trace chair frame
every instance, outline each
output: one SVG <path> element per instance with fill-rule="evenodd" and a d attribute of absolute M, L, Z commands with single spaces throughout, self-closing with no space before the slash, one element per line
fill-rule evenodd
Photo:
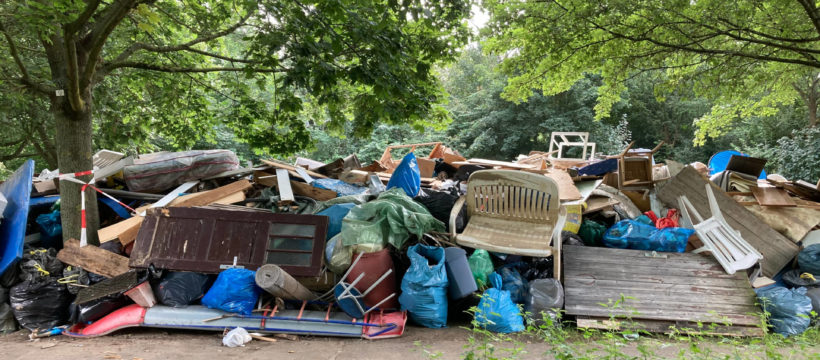
<path fill-rule="evenodd" d="M 733 274 L 737 271 L 748 269 L 764 258 L 758 251 L 742 238 L 740 232 L 730 227 L 724 218 L 719 208 L 711 185 L 705 184 L 706 191 L 712 216 L 704 220 L 694 207 L 688 198 L 684 195 L 678 196 L 678 204 L 684 221 L 692 225 L 704 246 L 692 252 L 697 253 L 709 251 L 718 261 L 728 274 Z M 692 215 L 697 222 L 693 222 Z"/>

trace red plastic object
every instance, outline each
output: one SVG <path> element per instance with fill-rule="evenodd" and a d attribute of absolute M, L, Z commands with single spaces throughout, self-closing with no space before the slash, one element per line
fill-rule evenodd
<path fill-rule="evenodd" d="M 669 209 L 666 217 L 662 218 L 658 218 L 652 210 L 648 211 L 644 213 L 652 221 L 656 228 L 661 229 L 671 227 L 679 227 L 679 215 L 676 209 Z"/>
<path fill-rule="evenodd" d="M 399 337 L 402 336 L 404 331 L 407 320 L 407 311 L 386 313 L 379 311 L 374 311 L 365 316 L 365 323 L 383 325 L 379 327 L 364 326 L 362 333 L 363 337 L 370 340 Z"/>
<path fill-rule="evenodd" d="M 362 273 L 366 274 L 356 285 L 356 289 L 361 292 L 365 291 L 388 270 L 393 269 L 393 272 L 389 275 L 363 299 L 364 304 L 368 306 L 372 306 L 376 304 L 393 293 L 397 293 L 397 283 L 395 273 L 394 265 L 388 249 L 386 248 L 380 251 L 369 253 L 364 253 L 356 265 L 350 272 L 345 281 L 349 283 L 356 279 Z M 399 309 L 398 295 L 382 304 L 379 309 Z M 352 259 L 355 259 L 358 254 L 354 254 Z"/>
<path fill-rule="evenodd" d="M 140 326 L 143 323 L 146 309 L 136 304 L 132 304 L 119 309 L 111 313 L 89 325 L 77 324 L 63 333 L 68 336 L 79 337 L 93 337 L 106 335 L 110 333 L 124 328 Z"/>

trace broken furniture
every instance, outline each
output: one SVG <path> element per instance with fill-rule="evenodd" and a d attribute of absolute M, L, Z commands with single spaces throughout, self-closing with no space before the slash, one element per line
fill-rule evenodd
<path fill-rule="evenodd" d="M 144 308 L 134 304 L 119 309 L 89 325 L 77 324 L 62 333 L 66 335 L 76 337 L 93 337 L 106 335 L 118 330 L 131 327 L 146 327 L 220 331 L 226 328 L 242 327 L 249 331 L 268 333 L 277 333 L 350 337 L 361 337 L 369 339 L 376 339 L 400 336 L 403 332 L 406 321 L 406 312 L 383 313 L 377 312 L 371 313 L 361 320 L 352 318 L 341 312 L 305 310 L 304 304 L 300 310 L 280 310 L 276 308 L 264 315 L 254 315 L 246 316 L 215 309 L 210 309 L 200 305 L 193 305 L 183 308 L 176 308 L 160 305 Z"/>
<path fill-rule="evenodd" d="M 342 281 L 337 284 L 333 290 L 337 305 L 347 314 L 354 318 L 362 318 L 370 312 L 377 309 L 383 304 L 396 296 L 395 291 L 381 300 L 373 306 L 369 307 L 363 304 L 363 299 L 375 289 L 392 273 L 392 269 L 388 269 L 387 272 L 383 273 L 374 283 L 363 292 L 356 289 L 356 285 L 363 279 L 366 274 L 363 271 L 356 279 L 349 283 Z"/>
<path fill-rule="evenodd" d="M 653 155 L 665 143 L 662 141 L 654 148 L 650 150 L 641 149 L 631 150 L 635 142 L 633 141 L 625 148 L 623 152 L 615 157 L 618 159 L 618 188 L 621 190 L 645 190 L 653 188 L 654 184 L 653 169 L 654 160 Z"/>
<path fill-rule="evenodd" d="M 567 245 L 563 250 L 565 271 L 564 275 L 565 307 L 567 314 L 576 316 L 578 328 L 627 329 L 663 333 L 676 332 L 723 335 L 762 336 L 764 330 L 760 326 L 760 309 L 756 304 L 756 296 L 745 273 L 726 274 L 718 262 L 712 258 L 690 253 L 658 253 L 640 250 L 618 249 Z"/>
<path fill-rule="evenodd" d="M 726 222 L 719 208 L 711 186 L 707 184 L 705 187 L 710 209 L 712 216 L 704 220 L 685 195 L 678 196 L 678 205 L 683 217 L 684 221 L 692 225 L 704 246 L 693 251 L 693 253 L 708 251 L 715 257 L 728 274 L 733 274 L 737 271 L 747 269 L 758 263 L 764 257 L 741 237 L 739 232 L 729 226 Z"/>
<path fill-rule="evenodd" d="M 799 251 L 799 246 L 767 225 L 751 212 L 734 200 L 723 191 L 715 191 L 714 196 L 717 203 L 727 224 L 733 229 L 740 231 L 740 235 L 764 257 L 760 262 L 764 276 L 773 277 L 795 257 Z M 698 213 L 705 217 L 712 217 L 708 199 L 704 192 L 704 185 L 714 186 L 691 166 L 687 166 L 678 174 L 657 190 L 657 196 L 667 207 L 674 208 L 678 206 L 678 197 L 685 194 Z"/>
<path fill-rule="evenodd" d="M 549 157 L 552 158 L 552 153 L 557 152 L 558 156 L 555 158 L 558 160 L 579 160 L 583 161 L 590 160 L 594 157 L 596 144 L 588 141 L 589 139 L 589 132 L 552 132 L 551 134 L 549 150 Z M 565 152 L 564 147 L 581 147 L 581 157 L 577 158 L 564 158 Z M 581 139 L 576 141 L 571 141 L 570 138 Z"/>
<path fill-rule="evenodd" d="M 560 205 L 558 187 L 552 179 L 539 174 L 506 170 L 486 170 L 472 173 L 468 182 L 467 195 L 459 198 L 451 212 L 450 223 L 451 239 L 459 245 L 507 254 L 541 257 L 554 256 L 554 273 L 556 279 L 560 279 L 561 263 L 561 233 L 566 217 L 566 211 Z M 468 222 L 462 234 L 456 234 L 456 218 L 466 202 Z"/>
<path fill-rule="evenodd" d="M 750 156 L 735 150 L 725 150 L 716 153 L 709 159 L 708 164 L 709 176 L 728 170 L 737 171 L 742 173 L 749 174 L 759 179 L 766 179 L 767 175 L 763 170 L 763 166 L 767 161 L 763 159 L 750 158 L 751 160 L 744 161 L 743 157 L 748 157 Z M 759 168 L 760 171 L 756 171 L 755 168 Z"/>
<path fill-rule="evenodd" d="M 161 269 L 215 273 L 233 264 L 254 270 L 265 264 L 276 264 L 293 276 L 319 276 L 328 222 L 328 217 L 312 215 L 278 214 L 266 210 L 237 206 L 221 206 L 217 207 L 174 207 L 163 209 L 150 209 L 141 227 L 131 254 L 130 267 L 146 268 L 152 265 Z"/>
<path fill-rule="evenodd" d="M 231 150 L 194 150 L 192 151 L 144 155 L 134 161 L 134 163 L 123 168 L 124 177 L 129 189 L 133 191 L 145 191 L 152 192 L 161 191 L 192 180 L 198 180 L 213 175 L 237 169 L 240 161 Z"/>

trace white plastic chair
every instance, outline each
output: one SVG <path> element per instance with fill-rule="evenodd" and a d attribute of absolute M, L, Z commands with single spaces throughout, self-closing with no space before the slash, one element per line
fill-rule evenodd
<path fill-rule="evenodd" d="M 704 220 L 685 195 L 678 197 L 678 203 L 684 221 L 691 224 L 704 246 L 692 252 L 695 253 L 709 251 L 718 261 L 728 274 L 733 274 L 737 271 L 750 268 L 760 261 L 763 257 L 759 252 L 741 237 L 740 232 L 730 227 L 723 217 L 716 200 L 711 185 L 705 184 L 706 191 L 712 216 L 708 219 Z M 694 220 L 690 215 L 691 210 Z"/>

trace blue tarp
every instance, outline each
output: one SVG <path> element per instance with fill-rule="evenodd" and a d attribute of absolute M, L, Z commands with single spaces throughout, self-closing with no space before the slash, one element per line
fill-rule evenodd
<path fill-rule="evenodd" d="M 9 202 L 3 213 L 3 218 L 0 222 L 0 275 L 11 265 L 21 258 L 28 214 L 34 166 L 34 160 L 28 160 L 19 168 L 15 172 L 7 181 L 0 185 L 0 191 Z"/>

